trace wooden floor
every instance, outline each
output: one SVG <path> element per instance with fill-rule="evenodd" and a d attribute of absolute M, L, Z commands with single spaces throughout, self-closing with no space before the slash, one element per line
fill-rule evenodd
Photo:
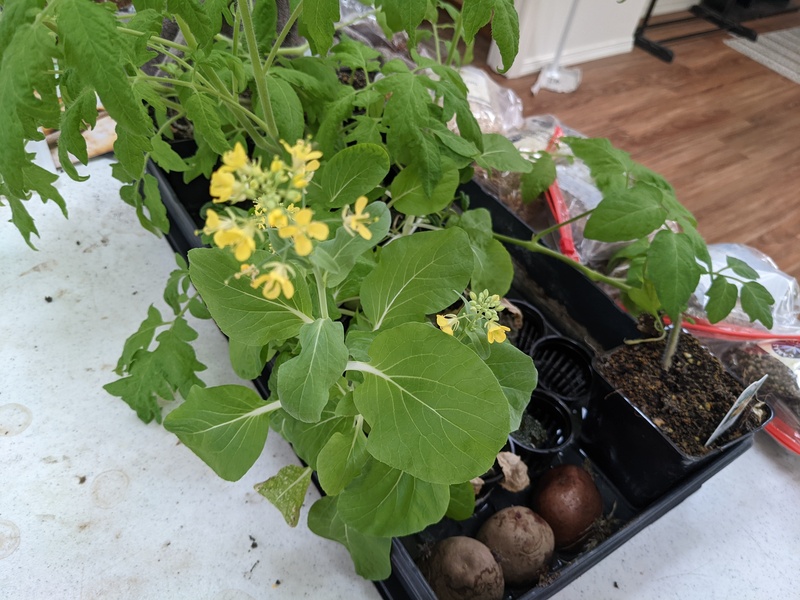
<path fill-rule="evenodd" d="M 497 76 L 498 81 L 514 89 L 523 100 L 525 115 L 553 114 L 566 125 L 592 137 L 608 137 L 614 145 L 629 152 L 633 158 L 666 177 L 675 187 L 679 200 L 696 215 L 701 232 L 709 243 L 734 242 L 750 245 L 770 255 L 782 270 L 800 279 L 800 86 L 723 45 L 727 33 L 718 31 L 712 34 L 669 44 L 676 56 L 670 65 L 637 48 L 630 53 L 579 65 L 584 76 L 578 91 L 566 95 L 542 90 L 535 98 L 529 91 L 537 75 L 511 80 Z M 761 33 L 800 25 L 800 12 L 747 23 Z M 697 20 L 676 31 L 673 26 L 647 36 L 659 40 L 682 33 L 688 28 L 709 28 Z"/>

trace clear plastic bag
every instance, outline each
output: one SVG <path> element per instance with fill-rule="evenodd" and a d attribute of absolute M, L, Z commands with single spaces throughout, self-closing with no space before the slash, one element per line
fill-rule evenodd
<path fill-rule="evenodd" d="M 468 100 L 471 110 L 483 133 L 499 133 L 507 136 L 523 127 L 523 108 L 521 98 L 512 90 L 504 87 L 495 82 L 490 75 L 483 70 L 472 66 L 463 66 L 459 72 L 468 90 Z"/>

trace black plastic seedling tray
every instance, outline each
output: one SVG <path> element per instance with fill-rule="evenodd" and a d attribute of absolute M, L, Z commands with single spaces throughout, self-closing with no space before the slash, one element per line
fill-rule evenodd
<path fill-rule="evenodd" d="M 747 450 L 753 443 L 753 435 L 745 436 L 644 507 L 634 504 L 614 486 L 614 464 L 604 463 L 604 469 L 598 468 L 580 435 L 580 419 L 586 412 L 586 403 L 591 396 L 609 393 L 592 371 L 590 381 L 580 387 L 579 398 L 570 403 L 567 398 L 562 398 L 573 412 L 578 426 L 576 441 L 558 454 L 553 461 L 587 466 L 594 478 L 604 502 L 604 515 L 608 517 L 610 534 L 591 549 L 575 553 L 556 553 L 547 584 L 521 590 L 507 589 L 505 597 L 510 600 L 538 600 L 551 597 L 696 491 L 710 478 Z M 521 333 L 520 342 L 534 353 L 540 339 L 554 336 L 571 339 L 580 352 L 614 348 L 627 338 L 639 337 L 633 320 L 621 310 L 595 285 L 569 266 L 551 258 L 510 247 L 516 268 L 514 295 L 531 303 L 539 317 L 530 320 L 531 325 Z M 393 540 L 391 560 L 393 568 L 392 577 L 375 585 L 387 600 L 435 600 L 435 596 L 415 562 L 436 540 L 452 535 L 473 535 L 483 521 L 495 511 L 513 504 L 528 504 L 530 491 L 513 494 L 496 487 L 482 506 L 471 519 L 463 522 L 444 520 L 415 535 Z M 202 227 L 198 212 L 199 208 L 210 200 L 206 184 L 183 185 L 180 174 L 166 175 L 151 163 L 147 169 L 158 181 L 171 225 L 168 240 L 174 250 L 184 255 L 203 244 L 195 231 Z M 486 207 L 492 214 L 495 231 L 516 237 L 530 238 L 532 230 L 503 205 L 472 183 L 463 189 L 470 196 L 472 208 Z M 253 382 L 263 395 L 269 395 L 265 377 Z"/>

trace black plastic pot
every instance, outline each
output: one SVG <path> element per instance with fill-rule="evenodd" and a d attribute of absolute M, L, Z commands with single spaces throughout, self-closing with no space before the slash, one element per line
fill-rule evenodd
<path fill-rule="evenodd" d="M 558 396 L 570 405 L 582 403 L 588 399 L 592 390 L 592 385 L 594 378 L 594 373 L 591 362 L 591 357 L 587 350 L 574 341 L 562 336 L 549 336 L 537 341 L 530 352 L 539 373 L 539 386 Z"/>
<path fill-rule="evenodd" d="M 742 437 L 704 458 L 683 475 L 673 475 L 672 459 L 663 457 L 657 428 L 642 415 L 629 415 L 619 394 L 601 385 L 591 384 L 587 399 L 589 409 L 581 426 L 583 434 L 557 452 L 554 461 L 589 466 L 602 496 L 606 514 L 614 507 L 615 523 L 609 535 L 591 549 L 567 555 L 556 553 L 551 566 L 554 575 L 546 585 L 525 589 L 508 589 L 505 597 L 517 600 L 539 600 L 550 597 L 692 494 L 707 480 L 752 446 L 752 434 Z M 569 266 L 545 256 L 509 247 L 516 264 L 513 296 L 528 300 L 531 313 L 541 315 L 545 325 L 542 333 L 586 341 L 594 348 L 611 349 L 638 335 L 634 322 L 592 283 Z M 416 562 L 434 541 L 450 535 L 472 535 L 493 512 L 514 504 L 527 504 L 529 491 L 512 494 L 501 488 L 496 488 L 471 518 L 463 522 L 445 520 L 415 535 L 393 540 L 391 557 L 393 568 L 392 577 L 376 585 L 383 597 L 392 600 L 420 599 L 436 600 Z M 198 190 L 206 184 L 196 184 L 189 192 L 178 176 L 169 179 L 156 167 L 149 165 L 147 170 L 157 178 L 172 227 L 168 239 L 175 250 L 183 254 L 202 243 L 194 233 L 198 226 L 199 215 L 191 215 L 185 206 L 204 203 Z M 504 206 L 485 194 L 473 183 L 463 188 L 471 197 L 471 206 L 490 209 L 497 232 L 528 239 L 532 231 Z M 532 329 L 520 342 L 533 348 L 542 335 Z M 547 358 L 541 355 L 537 362 L 543 382 L 551 376 L 545 373 Z M 254 382 L 262 394 L 268 394 L 264 377 Z M 654 447 L 655 451 L 646 459 L 643 448 Z M 559 383 L 554 379 L 546 384 L 557 389 Z"/>
<path fill-rule="evenodd" d="M 548 468 L 563 450 L 575 441 L 576 426 L 573 422 L 573 417 L 571 411 L 558 398 L 542 390 L 535 390 L 523 416 L 523 425 L 520 430 L 513 432 L 511 436 L 523 461 L 527 464 L 531 475 L 536 474 Z M 532 435 L 538 439 L 532 439 L 528 432 L 535 428 L 541 428 Z M 530 419 L 532 423 L 525 423 Z"/>

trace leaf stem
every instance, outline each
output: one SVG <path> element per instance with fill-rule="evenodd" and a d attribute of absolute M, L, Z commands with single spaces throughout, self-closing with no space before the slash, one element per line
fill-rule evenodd
<path fill-rule="evenodd" d="M 497 233 L 493 233 L 494 237 L 502 242 L 519 246 L 533 252 L 546 255 L 569 265 L 580 272 L 589 279 L 593 281 L 610 285 L 624 292 L 628 292 L 633 289 L 624 279 L 608 276 L 598 272 L 564 255 L 545 246 L 537 241 L 531 240 L 522 240 Z"/>
<path fill-rule="evenodd" d="M 252 65 L 258 96 L 264 119 L 266 133 L 277 143 L 279 135 L 266 82 L 266 70 L 270 63 L 268 58 L 266 67 L 262 64 L 258 49 L 253 21 L 250 6 L 250 0 L 242 0 L 237 5 L 241 16 L 243 28 Z M 275 43 L 272 50 L 274 51 L 279 42 Z"/>
<path fill-rule="evenodd" d="M 589 210 L 560 223 L 557 223 L 537 233 L 532 237 L 532 241 L 538 242 L 548 235 L 557 231 L 562 228 L 586 217 L 592 213 L 594 209 Z"/>
<path fill-rule="evenodd" d="M 156 43 L 166 47 L 172 48 L 186 53 L 192 49 L 188 46 L 157 36 L 149 36 L 148 43 Z M 133 35 L 137 37 L 142 37 L 147 35 L 147 33 L 124 27 L 117 27 L 117 31 L 130 35 Z"/>
<path fill-rule="evenodd" d="M 320 304 L 320 312 L 322 319 L 329 318 L 327 302 L 327 296 L 325 292 L 326 288 L 325 281 L 326 277 L 321 272 L 317 265 L 313 265 L 313 273 L 315 278 L 319 302 Z"/>
<path fill-rule="evenodd" d="M 303 10 L 303 0 L 299 0 L 298 4 L 290 15 L 283 28 L 276 39 L 266 60 L 264 66 L 265 71 L 271 67 L 278 53 L 279 48 L 282 46 L 292 27 L 299 17 Z"/>
<path fill-rule="evenodd" d="M 667 342 L 662 359 L 662 366 L 663 370 L 667 371 L 671 368 L 673 358 L 677 349 L 682 329 L 682 316 L 678 316 L 673 322 L 672 327 L 667 338 Z"/>

